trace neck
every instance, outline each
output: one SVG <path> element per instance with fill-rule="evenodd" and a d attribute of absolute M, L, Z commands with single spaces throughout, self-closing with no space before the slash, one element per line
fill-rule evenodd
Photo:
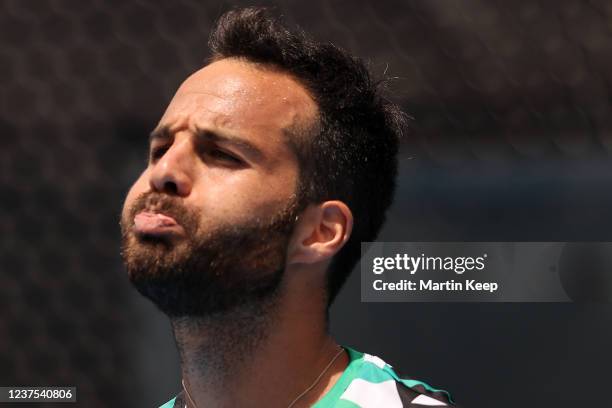
<path fill-rule="evenodd" d="M 267 335 L 270 322 L 264 317 L 265 313 L 257 313 L 246 308 L 240 308 L 220 315 L 204 317 L 187 317 L 175 318 L 171 321 L 180 358 L 183 377 L 192 386 L 199 385 L 199 388 L 214 389 L 220 392 L 229 391 L 225 389 L 240 372 L 242 367 L 247 364 L 252 355 L 262 343 Z"/>
<path fill-rule="evenodd" d="M 348 359 L 344 352 L 325 370 L 331 361 L 338 353 L 339 347 L 327 333 L 324 302 L 317 302 L 308 291 L 300 296 L 279 298 L 266 304 L 242 306 L 215 316 L 173 318 L 171 322 L 180 357 L 183 379 L 191 397 L 199 408 L 208 407 L 287 407 L 294 399 L 311 386 L 320 374 L 325 371 L 315 386 L 296 402 L 293 407 L 309 406 L 315 402 L 331 388 L 346 366 Z"/>

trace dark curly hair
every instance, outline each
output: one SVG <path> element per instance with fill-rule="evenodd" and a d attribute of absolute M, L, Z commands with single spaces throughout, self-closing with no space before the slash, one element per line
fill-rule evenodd
<path fill-rule="evenodd" d="M 289 141 L 298 158 L 300 169 L 299 191 L 301 204 L 318 203 L 328 200 L 341 200 L 351 209 L 354 219 L 353 231 L 349 240 L 335 256 L 328 271 L 328 305 L 331 304 L 361 255 L 361 241 L 374 241 L 385 219 L 385 214 L 393 198 L 397 168 L 398 143 L 406 124 L 406 115 L 394 104 L 382 96 L 384 81 L 375 81 L 362 61 L 352 56 L 330 43 L 317 42 L 299 29 L 291 30 L 266 7 L 233 9 L 221 16 L 210 36 L 209 43 L 213 59 L 238 58 L 285 72 L 290 75 L 307 89 L 318 105 L 319 115 L 315 131 L 301 131 L 308 134 Z"/>

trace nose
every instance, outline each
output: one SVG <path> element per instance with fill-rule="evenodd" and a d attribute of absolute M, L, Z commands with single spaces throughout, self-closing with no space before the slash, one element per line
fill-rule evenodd
<path fill-rule="evenodd" d="M 149 180 L 150 186 L 153 191 L 184 197 L 188 196 L 191 192 L 193 184 L 193 167 L 194 163 L 193 158 L 194 153 L 189 137 L 181 139 L 176 138 L 174 142 L 153 166 Z"/>

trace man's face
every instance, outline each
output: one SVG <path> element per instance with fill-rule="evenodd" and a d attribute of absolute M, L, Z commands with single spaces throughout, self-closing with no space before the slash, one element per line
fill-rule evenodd
<path fill-rule="evenodd" d="M 316 119 L 316 106 L 303 87 L 285 74 L 257 67 L 250 63 L 234 59 L 224 59 L 211 64 L 192 75 L 180 87 L 152 135 L 148 166 L 127 194 L 122 214 L 123 255 L 130 279 L 139 290 L 170 315 L 200 315 L 225 310 L 239 303 L 269 297 L 277 288 L 282 276 L 289 237 L 297 212 L 298 163 L 287 142 L 290 129 L 307 127 Z"/>

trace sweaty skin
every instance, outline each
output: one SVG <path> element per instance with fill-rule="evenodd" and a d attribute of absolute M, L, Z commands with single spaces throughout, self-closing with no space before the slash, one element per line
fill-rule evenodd
<path fill-rule="evenodd" d="M 312 127 L 317 121 L 317 105 L 303 86 L 286 74 L 237 59 L 221 59 L 194 73 L 180 86 L 153 134 L 149 164 L 129 191 L 124 204 L 122 222 L 130 226 L 129 209 L 140 195 L 151 191 L 180 197 L 184 206 L 198 211 L 197 229 L 203 231 L 257 217 L 270 218 L 280 211 L 295 196 L 299 173 L 297 159 L 287 143 L 291 129 Z M 310 385 L 337 352 L 339 347 L 327 332 L 326 319 L 325 272 L 331 258 L 348 240 L 352 227 L 352 216 L 347 206 L 337 200 L 307 206 L 301 214 L 289 241 L 282 291 L 268 334 L 235 376 L 227 377 L 194 363 L 213 344 L 227 340 L 210 326 L 190 323 L 184 320 L 172 322 L 181 360 L 182 374 L 198 407 L 285 407 Z M 308 407 L 319 399 L 332 387 L 349 361 L 344 352 L 310 392 L 303 397 L 295 407 Z M 170 221 L 145 213 L 138 218 L 136 228 L 164 228 Z M 168 237 L 179 246 L 185 230 L 176 227 Z M 138 235 L 132 230 L 126 239 L 138 246 Z"/>
<path fill-rule="evenodd" d="M 180 87 L 159 123 L 158 128 L 169 126 L 175 136 L 171 147 L 160 161 L 147 167 L 128 194 L 126 203 L 133 201 L 135 197 L 152 186 L 163 191 L 163 183 L 174 181 L 179 190 L 178 195 L 185 197 L 186 204 L 192 203 L 201 208 L 206 221 L 212 214 L 229 222 L 247 214 L 243 211 L 275 211 L 294 193 L 297 176 L 297 163 L 285 141 L 283 130 L 303 121 L 313 120 L 316 113 L 316 106 L 304 89 L 285 75 L 275 74 L 263 71 L 250 64 L 233 60 L 220 60 L 193 74 Z M 244 161 L 245 168 L 238 170 L 199 158 L 196 150 L 205 148 L 206 141 L 192 137 L 196 128 L 230 135 L 240 140 L 246 140 L 262 153 L 260 157 L 229 143 L 219 143 L 218 147 Z M 153 141 L 151 148 L 163 147 L 164 141 Z"/>

